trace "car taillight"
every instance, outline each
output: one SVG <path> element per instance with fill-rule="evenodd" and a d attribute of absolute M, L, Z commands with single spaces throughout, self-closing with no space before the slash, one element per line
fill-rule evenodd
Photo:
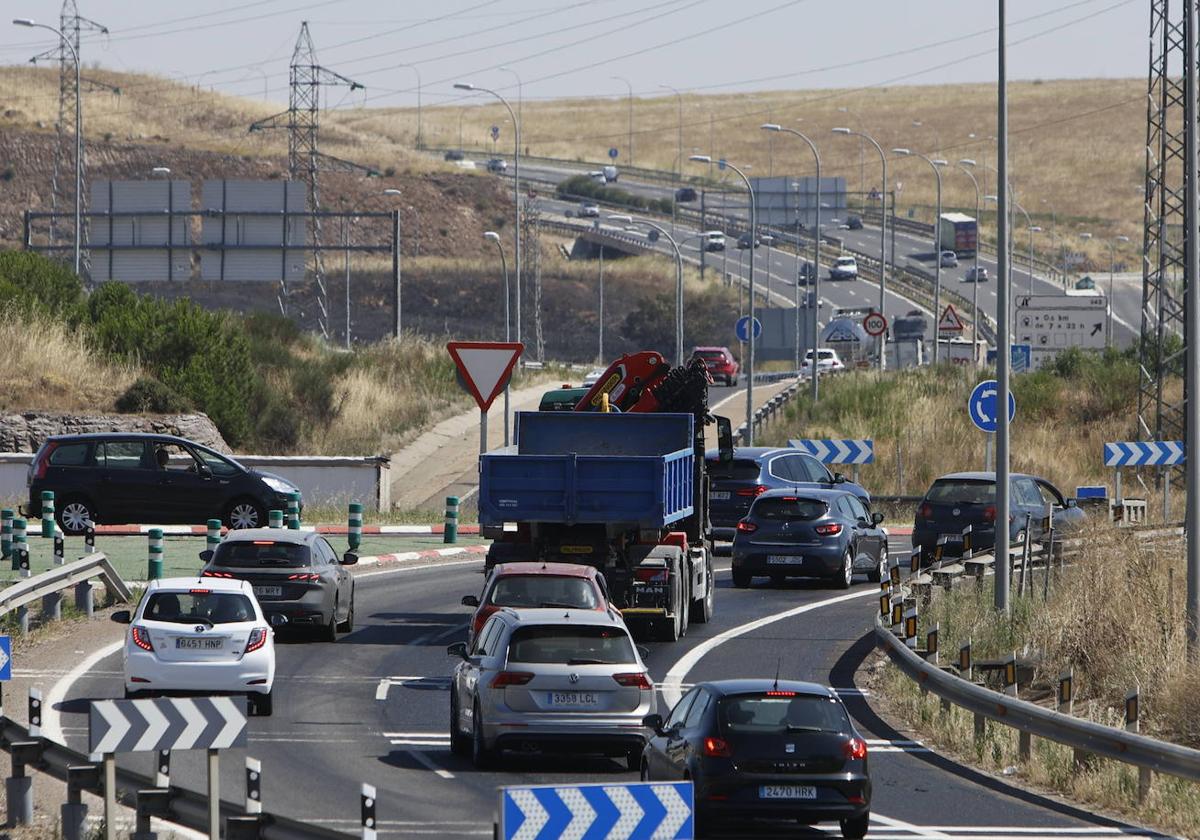
<path fill-rule="evenodd" d="M 145 628 L 135 626 L 131 628 L 131 637 L 134 644 L 139 648 L 143 650 L 152 652 L 154 648 L 150 640 L 148 632 Z"/>
<path fill-rule="evenodd" d="M 665 568 L 652 568 L 639 568 L 635 570 L 635 580 L 639 582 L 648 583 L 664 583 L 668 581 L 669 571 Z"/>
<path fill-rule="evenodd" d="M 300 574 L 290 574 L 287 579 L 291 581 L 308 582 L 315 582 L 320 580 L 321 578 L 320 574 L 312 573 L 304 573 Z"/>
<path fill-rule="evenodd" d="M 613 679 L 620 685 L 624 687 L 635 687 L 644 690 L 651 690 L 653 687 L 644 671 L 633 673 L 619 673 L 613 675 Z"/>
<path fill-rule="evenodd" d="M 918 517 L 922 519 L 929 519 L 933 517 L 933 509 L 931 504 L 925 503 L 920 506 L 918 513 Z"/>
<path fill-rule="evenodd" d="M 57 448 L 57 443 L 48 441 L 41 452 L 40 456 L 37 460 L 33 476 L 36 479 L 41 479 L 45 477 L 48 467 L 51 453 Z"/>
<path fill-rule="evenodd" d="M 496 674 L 491 683 L 491 688 L 500 688 L 508 686 L 519 686 L 524 685 L 532 680 L 534 674 L 529 672 L 501 671 Z"/>
<path fill-rule="evenodd" d="M 474 620 L 473 627 L 473 634 L 477 636 L 481 630 L 484 624 L 491 615 L 500 608 L 494 605 L 485 605 L 477 610 Z"/>
<path fill-rule="evenodd" d="M 747 520 L 740 520 L 736 526 L 736 531 L 743 533 L 752 533 L 758 529 L 757 524 Z"/>
<path fill-rule="evenodd" d="M 727 758 L 732 756 L 732 751 L 728 742 L 723 739 L 715 737 L 705 737 L 703 744 L 703 754 L 707 757 L 720 757 Z"/>
<path fill-rule="evenodd" d="M 264 627 L 257 627 L 252 629 L 244 652 L 249 653 L 257 650 L 263 647 L 267 639 L 268 629 Z"/>
<path fill-rule="evenodd" d="M 763 485 L 756 485 L 755 487 L 743 488 L 736 491 L 738 496 L 747 497 L 756 497 L 766 492 L 769 488 Z"/>
<path fill-rule="evenodd" d="M 843 751 L 846 758 L 860 760 L 865 759 L 867 755 L 867 746 L 865 741 L 855 737 L 851 737 L 843 746 Z"/>
<path fill-rule="evenodd" d="M 202 577 L 221 578 L 234 578 L 233 574 L 206 570 L 202 572 Z"/>
<path fill-rule="evenodd" d="M 843 526 L 839 523 L 828 523 L 830 524 L 817 525 L 815 528 L 816 533 L 823 536 L 838 535 L 841 531 Z"/>
<path fill-rule="evenodd" d="M 984 522 L 994 523 L 996 518 L 996 509 L 995 505 L 989 505 L 984 508 L 983 515 Z"/>

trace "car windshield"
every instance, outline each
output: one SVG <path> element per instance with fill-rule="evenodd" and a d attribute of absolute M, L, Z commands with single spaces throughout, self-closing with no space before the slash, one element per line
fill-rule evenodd
<path fill-rule="evenodd" d="M 707 466 L 710 477 L 714 480 L 729 480 L 752 481 L 759 479 L 760 467 L 757 461 L 745 459 L 736 459 L 722 464 L 718 459 L 707 459 Z"/>
<path fill-rule="evenodd" d="M 995 502 L 995 485 L 993 480 L 975 480 L 952 479 L 935 481 L 926 496 L 926 500 L 930 502 L 952 504 L 991 504 Z"/>
<path fill-rule="evenodd" d="M 509 643 L 507 660 L 511 663 L 546 664 L 632 664 L 637 662 L 633 646 L 627 632 L 622 628 L 597 626 L 575 626 L 564 624 L 520 627 L 515 630 Z"/>
<path fill-rule="evenodd" d="M 246 595 L 233 592 L 214 592 L 207 589 L 197 588 L 183 591 L 158 591 L 149 595 L 142 613 L 142 619 L 156 621 L 187 624 L 200 622 L 214 625 L 243 622 L 255 620 L 256 614 L 252 603 Z"/>
<path fill-rule="evenodd" d="M 837 265 L 851 265 L 855 264 L 855 258 L 845 257 L 837 260 Z"/>
<path fill-rule="evenodd" d="M 772 733 L 782 731 L 808 731 L 845 732 L 849 730 L 849 721 L 841 704 L 833 698 L 783 691 L 773 691 L 764 693 L 733 695 L 722 700 L 720 706 L 720 720 L 725 731 L 733 733 Z"/>
<path fill-rule="evenodd" d="M 496 582 L 488 598 L 491 604 L 504 607 L 530 607 L 551 606 L 584 609 L 595 609 L 600 605 L 594 589 L 588 579 L 545 575 L 502 576 Z"/>
<path fill-rule="evenodd" d="M 750 516 L 757 519 L 774 521 L 791 520 L 814 520 L 826 514 L 829 506 L 821 500 L 788 497 L 758 498 L 753 505 Z"/>
<path fill-rule="evenodd" d="M 247 568 L 264 567 L 304 567 L 310 565 L 310 551 L 307 545 L 267 540 L 256 540 L 252 541 L 225 541 L 217 547 L 212 562 L 214 566 Z"/>

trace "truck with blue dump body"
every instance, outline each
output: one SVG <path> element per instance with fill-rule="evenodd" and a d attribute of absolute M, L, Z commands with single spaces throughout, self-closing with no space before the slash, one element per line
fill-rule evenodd
<path fill-rule="evenodd" d="M 495 540 L 489 550 L 487 564 L 534 560 L 588 564 L 603 571 L 613 603 L 621 610 L 635 635 L 670 641 L 685 633 L 689 621 L 705 622 L 712 616 L 714 591 L 704 452 L 705 406 L 692 413 L 521 412 L 516 415 L 515 444 L 480 456 L 479 516 L 483 534 Z M 723 421 L 722 432 L 728 438 L 728 421 Z"/>

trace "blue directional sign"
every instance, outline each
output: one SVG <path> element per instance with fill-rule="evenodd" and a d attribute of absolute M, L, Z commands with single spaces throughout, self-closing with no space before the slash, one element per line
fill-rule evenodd
<path fill-rule="evenodd" d="M 615 147 L 611 147 L 608 152 L 608 156 L 612 159 L 616 159 L 618 157 L 619 153 L 618 149 Z"/>
<path fill-rule="evenodd" d="M 750 340 L 750 316 L 743 316 L 736 322 L 735 329 L 735 333 L 740 341 L 745 342 Z M 762 330 L 762 326 L 761 321 L 757 318 L 753 318 L 753 338 L 757 339 L 761 336 Z"/>
<path fill-rule="evenodd" d="M 0 681 L 10 681 L 12 678 L 12 661 L 11 638 L 5 634 L 0 637 Z"/>
<path fill-rule="evenodd" d="M 971 421 L 982 431 L 992 433 L 996 432 L 998 417 L 997 405 L 998 385 L 995 380 L 985 380 L 977 385 L 971 394 L 968 403 L 968 411 Z M 1008 418 L 1010 423 L 1015 416 L 1016 406 L 1015 399 L 1010 391 L 1008 398 Z"/>
<path fill-rule="evenodd" d="M 498 840 L 557 840 L 564 837 L 597 840 L 618 836 L 630 840 L 691 840 L 694 834 L 692 786 L 690 782 L 674 783 L 631 783 L 529 786 L 500 788 Z"/>
<path fill-rule="evenodd" d="M 1131 466 L 1162 466 L 1183 464 L 1186 460 L 1184 441 L 1148 441 L 1146 442 L 1126 442 L 1106 443 L 1104 449 L 1104 465 L 1112 467 Z"/>
<path fill-rule="evenodd" d="M 806 452 L 825 464 L 866 464 L 874 462 L 873 441 L 869 439 L 796 439 L 788 441 L 790 446 Z"/>
<path fill-rule="evenodd" d="M 1010 349 L 1010 369 L 1013 374 L 1029 372 L 1032 368 L 1031 344 L 1011 344 Z M 987 352 L 986 361 L 988 365 L 994 365 L 997 351 L 990 348 Z"/>

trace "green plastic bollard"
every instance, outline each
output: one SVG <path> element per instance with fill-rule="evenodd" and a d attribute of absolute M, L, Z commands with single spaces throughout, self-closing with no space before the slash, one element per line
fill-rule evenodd
<path fill-rule="evenodd" d="M 50 490 L 41 491 L 41 537 L 51 539 L 55 537 L 55 505 L 54 492 Z"/>
<path fill-rule="evenodd" d="M 299 530 L 301 526 L 300 519 L 300 493 L 294 492 L 289 495 L 287 507 L 288 519 L 288 528 L 294 530 Z"/>
<path fill-rule="evenodd" d="M 278 509 L 274 509 L 269 511 L 268 515 L 269 519 L 269 528 L 282 529 L 284 526 L 284 512 Z"/>
<path fill-rule="evenodd" d="M 348 542 L 350 551 L 357 551 L 361 544 L 362 537 L 363 515 L 363 505 L 358 502 L 350 502 L 348 508 Z"/>
<path fill-rule="evenodd" d="M 162 579 L 163 569 L 163 532 L 161 528 L 151 528 L 148 532 L 148 571 L 147 576 L 148 580 Z"/>
<path fill-rule="evenodd" d="M 0 560 L 8 559 L 11 555 L 12 551 L 12 525 L 14 517 L 14 512 L 10 509 L 4 509 L 0 511 Z"/>
<path fill-rule="evenodd" d="M 21 570 L 19 555 L 22 550 L 27 550 L 27 543 L 26 520 L 19 518 L 14 518 L 12 524 L 12 544 L 10 548 L 10 554 L 12 561 L 12 571 L 22 571 L 22 577 L 28 576 L 27 570 Z"/>
<path fill-rule="evenodd" d="M 457 496 L 446 496 L 443 543 L 448 544 L 454 544 L 457 540 L 458 514 L 459 500 Z"/>
<path fill-rule="evenodd" d="M 222 524 L 220 519 L 209 519 L 206 523 L 206 550 L 215 551 L 221 541 L 221 536 Z"/>

